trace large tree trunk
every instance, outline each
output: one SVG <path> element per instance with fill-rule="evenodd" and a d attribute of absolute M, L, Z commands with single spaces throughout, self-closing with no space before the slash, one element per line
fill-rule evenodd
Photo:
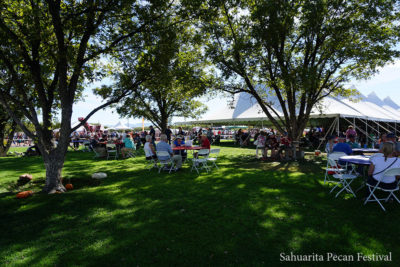
<path fill-rule="evenodd" d="M 8 133 L 8 134 L 5 133 L 5 128 L 0 129 L 0 157 L 6 157 L 9 150 L 11 146 L 16 128 L 16 123 L 13 121 L 10 129 Z M 7 135 L 7 141 L 4 145 L 4 137 Z"/>
<path fill-rule="evenodd" d="M 66 190 L 62 183 L 62 169 L 63 167 L 65 154 L 61 155 L 63 153 L 57 153 L 59 149 L 55 149 L 48 154 L 44 154 L 43 157 L 45 167 L 46 171 L 46 183 L 43 191 L 50 194 L 57 192 L 65 192 Z"/>
<path fill-rule="evenodd" d="M 165 133 L 166 130 L 168 125 L 168 117 L 161 115 L 160 127 L 161 133 Z"/>
<path fill-rule="evenodd" d="M 66 190 L 62 183 L 62 170 L 70 141 L 71 119 L 70 121 L 72 110 L 71 108 L 66 111 L 62 111 L 65 113 L 61 125 L 60 132 L 61 132 L 57 146 L 56 148 L 52 140 L 53 138 L 51 129 L 48 131 L 44 131 L 40 137 L 38 145 L 43 157 L 44 163 L 46 170 L 46 183 L 43 189 L 44 192 L 51 194 L 57 192 L 65 192 Z"/>

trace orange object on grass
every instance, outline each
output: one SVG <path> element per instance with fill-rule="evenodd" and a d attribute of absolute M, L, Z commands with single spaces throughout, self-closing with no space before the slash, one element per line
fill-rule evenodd
<path fill-rule="evenodd" d="M 32 195 L 33 195 L 33 191 L 24 191 L 17 193 L 16 197 L 19 199 L 26 198 Z"/>
<path fill-rule="evenodd" d="M 70 184 L 66 184 L 65 187 L 67 190 L 72 190 L 73 189 L 73 185 L 69 183 Z"/>

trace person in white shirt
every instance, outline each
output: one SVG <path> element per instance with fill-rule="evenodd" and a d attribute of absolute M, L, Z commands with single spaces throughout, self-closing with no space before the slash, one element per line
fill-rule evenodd
<path fill-rule="evenodd" d="M 335 136 L 329 136 L 328 139 L 328 141 L 326 145 L 325 151 L 328 155 L 333 152 L 333 148 L 335 144 L 334 145 Z"/>
<path fill-rule="evenodd" d="M 146 160 L 157 159 L 155 148 L 153 145 L 152 140 L 152 136 L 147 134 L 145 138 L 146 142 L 144 146 L 144 148 L 146 159 Z"/>
<path fill-rule="evenodd" d="M 371 162 L 368 172 L 369 177 L 368 184 L 375 186 L 380 180 L 379 187 L 386 189 L 392 189 L 396 188 L 399 180 L 400 176 L 384 176 L 385 171 L 392 168 L 400 168 L 400 159 L 394 156 L 394 144 L 391 142 L 385 142 L 382 147 L 383 155 L 377 155 L 371 158 Z"/>

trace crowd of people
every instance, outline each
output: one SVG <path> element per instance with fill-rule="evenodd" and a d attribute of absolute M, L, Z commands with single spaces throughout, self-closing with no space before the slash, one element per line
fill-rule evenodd
<path fill-rule="evenodd" d="M 210 149 L 210 140 L 214 140 L 213 134 L 209 134 L 208 130 L 191 131 L 185 132 L 180 126 L 176 131 L 172 132 L 171 127 L 167 127 L 164 133 L 155 130 L 153 126 L 150 126 L 148 131 L 139 132 L 126 131 L 122 133 L 119 133 L 115 131 L 110 132 L 106 131 L 99 131 L 91 133 L 80 133 L 74 132 L 71 136 L 71 143 L 74 149 L 78 149 L 80 144 L 83 143 L 88 146 L 88 149 L 95 151 L 99 157 L 103 157 L 107 155 L 107 144 L 115 144 L 117 149 L 121 152 L 122 158 L 130 157 L 129 154 L 143 146 L 145 154 L 147 160 L 156 159 L 157 155 L 156 151 L 166 151 L 172 159 L 176 167 L 176 171 L 180 169 L 187 155 L 186 151 L 182 150 L 183 151 L 178 150 L 174 151 L 173 148 L 193 144 L 194 140 L 198 140 L 199 145 L 204 148 Z M 185 139 L 190 140 L 190 144 L 185 144 Z M 58 137 L 57 132 L 54 137 L 56 143 Z M 163 157 L 159 160 L 166 160 Z"/>
<path fill-rule="evenodd" d="M 261 159 L 264 160 L 270 159 L 275 160 L 283 160 L 285 155 L 286 159 L 293 157 L 292 152 L 293 154 L 292 145 L 292 140 L 289 138 L 287 133 L 279 134 L 272 129 L 270 129 L 267 131 L 262 130 L 260 131 L 256 130 L 254 137 L 254 143 L 256 146 L 256 157 L 259 158 L 259 153 L 261 150 Z M 270 150 L 270 156 L 268 157 L 269 152 Z M 284 156 L 283 151 L 285 154 Z"/>

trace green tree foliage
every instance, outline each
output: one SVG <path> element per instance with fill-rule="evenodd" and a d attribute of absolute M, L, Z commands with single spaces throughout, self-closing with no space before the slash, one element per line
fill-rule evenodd
<path fill-rule="evenodd" d="M 2 0 L 0 4 L 0 70 L 5 83 L 10 83 L 12 87 L 0 87 L 0 103 L 18 125 L 38 146 L 42 154 L 46 169 L 46 192 L 64 191 L 61 181 L 61 173 L 71 134 L 79 125 L 72 129 L 71 120 L 73 104 L 80 96 L 85 84 L 108 75 L 101 63 L 114 51 L 126 49 L 122 44 L 127 39 L 136 44 L 133 49 L 140 50 L 143 33 L 153 30 L 152 25 L 158 19 L 176 11 L 170 7 L 169 1 L 154 0 L 144 1 L 90 0 L 86 1 L 74 0 L 70 1 L 50 0 Z M 122 91 L 116 91 L 109 95 L 105 102 L 92 110 L 80 124 L 83 124 L 98 110 L 117 102 L 127 94 Z M 55 148 L 52 139 L 52 123 L 57 110 L 61 114 L 59 144 Z M 16 105 L 28 121 L 34 125 L 35 131 L 30 130 L 24 122 L 12 110 L 11 105 Z"/>
<path fill-rule="evenodd" d="M 290 0 L 268 1 L 231 1 L 187 1 L 186 4 L 200 13 L 198 25 L 207 37 L 207 54 L 219 69 L 218 76 L 221 81 L 219 88 L 230 93 L 246 92 L 254 97 L 268 118 L 281 132 L 288 131 L 290 137 L 295 140 L 300 137 L 309 118 L 312 108 L 325 97 L 331 95 L 348 95 L 356 93 L 344 87 L 351 78 L 364 79 L 376 73 L 378 68 L 390 62 L 400 54 L 395 48 L 399 38 L 399 2 L 390 0 L 382 1 L 360 1 L 356 0 L 338 1 L 314 0 L 310 1 Z M 276 112 L 273 105 L 280 106 L 281 112 Z"/>
<path fill-rule="evenodd" d="M 206 111 L 206 106 L 195 98 L 204 95 L 211 82 L 210 77 L 206 74 L 202 51 L 196 39 L 196 34 L 193 27 L 186 22 L 177 24 L 178 18 L 169 19 L 161 23 L 174 25 L 164 30 L 145 34 L 145 52 L 139 55 L 125 54 L 120 56 L 123 68 L 117 75 L 116 87 L 123 90 L 131 89 L 131 96 L 125 99 L 117 108 L 118 113 L 123 116 L 139 118 L 143 117 L 150 121 L 164 132 L 170 119 L 174 116 L 194 119 Z M 137 75 L 141 75 L 143 82 L 137 87 L 133 82 Z"/>

